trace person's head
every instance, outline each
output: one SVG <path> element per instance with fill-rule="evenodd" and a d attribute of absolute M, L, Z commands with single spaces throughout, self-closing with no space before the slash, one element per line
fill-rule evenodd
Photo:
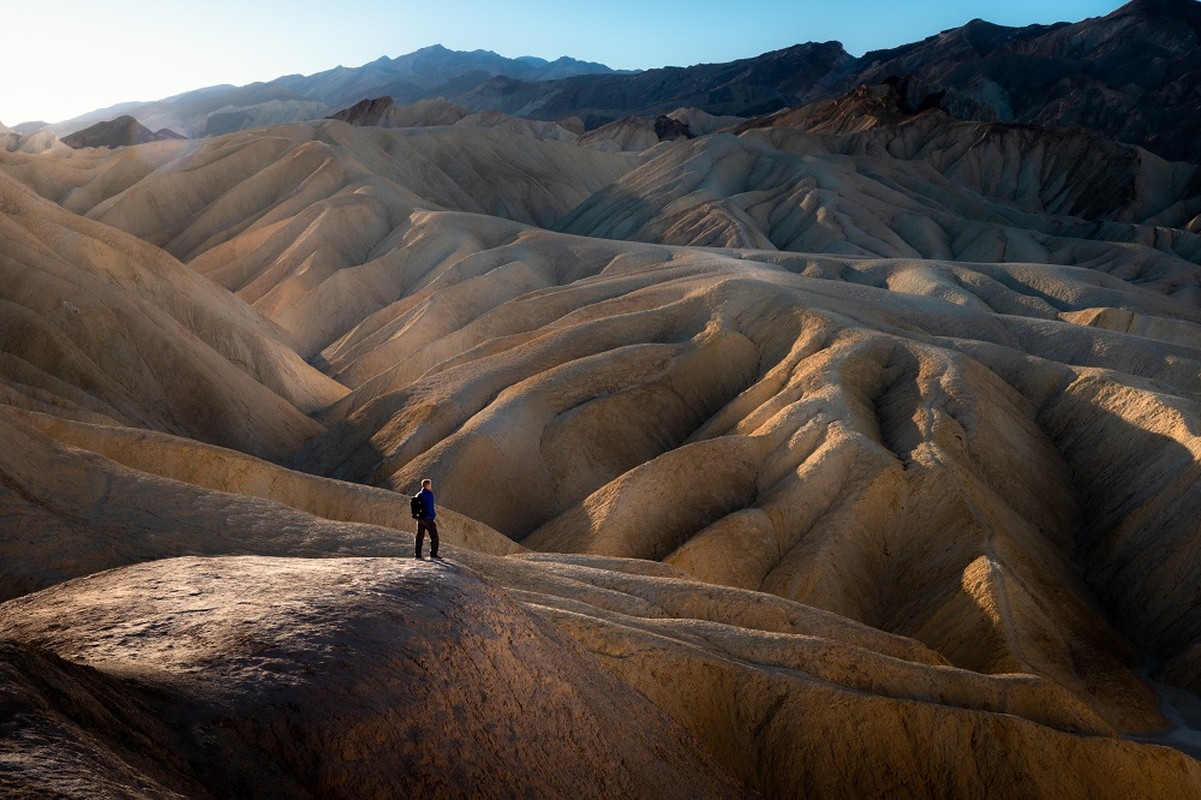
<path fill-rule="evenodd" d="M 427 489 L 432 489 L 432 479 L 426 478 L 421 481 L 422 488 Z"/>

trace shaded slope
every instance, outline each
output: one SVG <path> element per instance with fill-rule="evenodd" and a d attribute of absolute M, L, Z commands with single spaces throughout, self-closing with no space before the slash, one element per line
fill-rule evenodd
<path fill-rule="evenodd" d="M 271 501 L 324 519 L 373 525 L 405 531 L 396 538 L 402 551 L 411 524 L 406 496 L 368 486 L 333 481 L 313 475 L 288 470 L 242 453 L 147 430 L 75 422 L 47 414 L 19 413 L 13 418 L 33 431 L 48 434 L 55 442 L 103 457 L 148 476 L 156 476 L 215 491 Z M 450 522 L 443 539 L 477 551 L 502 555 L 524 550 L 520 546 L 479 522 L 444 508 L 441 512 Z M 52 495 L 45 486 L 30 493 Z"/>
<path fill-rule="evenodd" d="M 838 42 L 803 44 L 728 63 L 659 68 L 633 74 L 585 75 L 540 84 L 509 78 L 495 78 L 451 100 L 472 110 L 493 109 L 550 120 L 579 115 L 590 129 L 627 116 L 658 116 L 680 107 L 696 107 L 710 114 L 744 116 L 768 113 L 795 102 L 795 98 L 824 85 L 855 63 Z"/>
<path fill-rule="evenodd" d="M 5 702 L 5 724 L 0 730 L 0 791 L 7 797 L 106 798 L 197 798 L 211 796 L 190 772 L 180 753 L 171 747 L 172 733 L 148 702 L 144 692 L 120 680 L 6 638 L 0 642 L 0 692 Z"/>
<path fill-rule="evenodd" d="M 965 123 L 948 127 L 935 117 L 922 116 L 903 126 L 839 137 L 822 137 L 787 128 L 737 137 L 717 135 L 651 152 L 655 159 L 594 195 L 556 225 L 565 232 L 677 245 L 731 247 L 981 262 L 1045 262 L 1088 266 L 1190 298 L 1197 292 L 1201 242 L 1191 227 L 1201 206 L 1197 170 L 1085 137 L 1067 138 L 1021 129 L 983 130 Z M 1108 150 L 1121 159 L 1095 161 Z"/>
<path fill-rule="evenodd" d="M 1030 125 L 964 122 L 931 107 L 913 106 L 906 98 L 905 80 L 876 86 L 861 86 L 841 97 L 747 121 L 737 128 L 741 132 L 764 128 L 793 129 L 838 137 L 827 144 L 838 152 L 859 157 L 886 155 L 908 161 L 927 162 L 950 180 L 992 198 L 1012 202 L 1027 210 L 1106 221 L 1145 222 L 1193 230 L 1201 186 L 1196 166 L 1168 163 L 1140 148 L 1130 147 L 1101 135 L 1080 130 L 1057 130 Z M 778 129 L 772 133 L 773 144 L 786 147 L 790 136 L 804 152 L 811 151 L 813 142 Z"/>
<path fill-rule="evenodd" d="M 78 425 L 0 408 L 0 428 L 6 445 L 0 458 L 0 493 L 5 531 L 15 532 L 1 539 L 0 597 L 12 598 L 76 577 L 123 565 L 187 554 L 252 554 L 309 557 L 328 555 L 413 555 L 413 539 L 406 498 L 393 493 L 297 474 L 237 453 L 131 429 Z M 520 549 L 493 531 L 447 510 L 445 541 L 501 554 Z"/>
<path fill-rule="evenodd" d="M 494 108 L 550 120 L 577 114 L 594 126 L 634 114 L 656 116 L 679 106 L 693 106 L 710 113 L 754 116 L 836 97 L 862 84 L 874 85 L 901 79 L 907 103 L 915 109 L 931 105 L 964 120 L 1012 122 L 1064 129 L 1085 129 L 1150 150 L 1167 159 L 1201 162 L 1193 122 L 1201 99 L 1195 78 L 1201 61 L 1201 8 L 1195 0 L 1134 1 L 1105 16 L 1076 22 L 1011 28 L 976 19 L 918 42 L 850 57 L 838 43 L 800 45 L 725 64 L 649 70 L 635 75 L 587 75 L 549 83 L 527 84 L 498 78 L 453 101 L 470 108 Z"/>
<path fill-rule="evenodd" d="M 328 118 L 344 121 L 354 126 L 400 128 L 452 125 L 471 127 L 500 128 L 542 139 L 571 142 L 576 140 L 584 127 L 577 119 L 554 122 L 534 120 L 490 110 L 473 113 L 439 98 L 427 100 L 404 106 L 397 106 L 391 96 L 360 101 L 355 105 L 332 114 Z"/>
<path fill-rule="evenodd" d="M 1167 159 L 1201 162 L 1191 122 L 1201 101 L 1194 76 L 1201 65 L 1201 6 L 1194 0 L 1134 0 L 1105 16 L 1069 24 L 1008 28 L 978 20 L 907 46 L 864 54 L 851 79 L 856 83 L 875 84 L 890 76 L 910 76 L 915 97 L 943 91 L 940 107 L 959 117 L 986 121 L 1019 122 L 1059 128 L 1086 128 L 1131 144 L 1141 145 Z"/>
<path fill-rule="evenodd" d="M 156 132 L 148 129 L 131 116 L 125 115 L 112 120 L 103 121 L 89 127 L 64 136 L 61 141 L 68 146 L 77 149 L 88 147 L 97 147 L 116 148 L 156 141 L 186 138 L 168 129 L 161 129 Z"/>

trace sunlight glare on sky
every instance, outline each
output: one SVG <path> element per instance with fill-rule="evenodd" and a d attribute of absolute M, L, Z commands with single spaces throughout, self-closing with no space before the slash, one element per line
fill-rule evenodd
<path fill-rule="evenodd" d="M 772 0 L 734 4 L 724 0 L 695 0 L 686 4 L 638 0 L 567 4 L 560 0 L 399 2 L 344 0 L 335 3 L 306 0 L 240 2 L 213 0 L 205 4 L 164 3 L 159 0 L 115 0 L 105 3 L 60 0 L 53 4 L 22 3 L 5 11 L 0 40 L 5 76 L 0 94 L 0 122 L 10 125 L 37 119 L 55 122 L 122 102 L 153 100 L 220 83 L 240 85 L 295 73 L 310 74 L 340 65 L 359 66 L 383 55 L 395 57 L 437 42 L 455 50 L 487 49 L 508 57 L 532 55 L 550 59 L 565 55 L 618 68 L 637 69 L 734 60 L 808 41 L 840 40 L 851 54 L 909 43 L 978 17 L 1000 24 L 1019 26 L 1104 15 L 1121 4 L 1116 0 L 1061 0 L 1051 3 L 1028 0 L 979 0 L 899 3 L 880 0 Z"/>

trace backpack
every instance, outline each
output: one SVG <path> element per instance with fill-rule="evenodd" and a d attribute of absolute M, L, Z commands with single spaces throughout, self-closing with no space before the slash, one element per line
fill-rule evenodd
<path fill-rule="evenodd" d="M 411 515 L 413 519 L 422 519 L 425 515 L 425 511 L 423 499 L 420 492 L 410 498 Z"/>

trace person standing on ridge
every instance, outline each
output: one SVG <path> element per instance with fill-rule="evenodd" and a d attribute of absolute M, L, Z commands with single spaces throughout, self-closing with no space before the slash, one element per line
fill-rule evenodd
<path fill-rule="evenodd" d="M 426 478 L 421 481 L 422 488 L 417 496 L 421 501 L 421 516 L 417 517 L 415 557 L 421 559 L 425 535 L 428 530 L 430 538 L 430 554 L 432 559 L 438 559 L 439 537 L 435 520 L 436 512 L 434 495 L 432 491 L 432 479 Z"/>

